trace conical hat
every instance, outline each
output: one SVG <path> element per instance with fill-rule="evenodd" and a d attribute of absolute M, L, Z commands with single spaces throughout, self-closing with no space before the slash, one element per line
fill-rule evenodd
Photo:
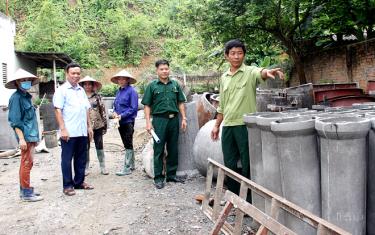
<path fill-rule="evenodd" d="M 94 86 L 96 86 L 98 91 L 99 90 L 100 90 L 102 86 L 102 84 L 101 83 L 97 81 L 93 78 L 89 76 L 85 76 L 84 78 L 79 81 L 79 83 L 82 87 L 84 85 L 81 83 L 86 82 L 93 82 L 94 84 Z"/>
<path fill-rule="evenodd" d="M 211 99 L 217 102 L 221 101 L 220 100 L 220 95 L 219 94 L 215 94 L 211 96 Z"/>
<path fill-rule="evenodd" d="M 111 78 L 111 82 L 116 83 L 114 84 L 118 84 L 118 78 L 122 77 L 126 77 L 129 78 L 129 83 L 132 84 L 136 83 L 137 82 L 135 78 L 127 71 L 126 70 L 122 70 L 119 72 Z"/>
<path fill-rule="evenodd" d="M 15 73 L 11 79 L 5 84 L 5 87 L 9 89 L 15 89 L 17 88 L 16 83 L 15 81 L 20 79 L 27 78 L 31 78 L 32 80 L 32 85 L 35 85 L 39 83 L 39 79 L 34 75 L 20 68 L 15 72 Z"/>

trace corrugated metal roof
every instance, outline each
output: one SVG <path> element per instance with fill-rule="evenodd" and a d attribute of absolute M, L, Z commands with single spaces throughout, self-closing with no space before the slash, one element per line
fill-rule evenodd
<path fill-rule="evenodd" d="M 16 51 L 16 55 L 22 57 L 29 59 L 30 59 L 36 62 L 37 67 L 46 68 L 53 68 L 53 60 L 55 60 L 56 64 L 56 68 L 65 68 L 65 66 L 73 61 L 73 59 L 68 55 L 64 53 L 56 52 L 32 52 Z"/>

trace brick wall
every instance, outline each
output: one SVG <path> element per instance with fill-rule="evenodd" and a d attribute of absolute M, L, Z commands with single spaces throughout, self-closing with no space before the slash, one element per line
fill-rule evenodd
<path fill-rule="evenodd" d="M 305 62 L 305 72 L 307 81 L 315 84 L 319 83 L 344 82 L 357 82 L 361 88 L 366 89 L 368 79 L 369 80 L 375 80 L 375 40 L 353 44 L 341 47 L 322 51 L 308 55 L 304 60 Z M 299 85 L 299 81 L 298 81 L 296 72 L 294 69 L 292 78 L 290 82 L 290 86 L 294 86 Z"/>

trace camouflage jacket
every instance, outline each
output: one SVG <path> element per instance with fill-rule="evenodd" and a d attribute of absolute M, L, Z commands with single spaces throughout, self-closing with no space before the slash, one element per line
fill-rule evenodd
<path fill-rule="evenodd" d="M 91 107 L 89 113 L 90 111 L 90 119 L 93 131 L 94 130 L 104 127 L 104 131 L 103 135 L 106 132 L 107 128 L 107 117 L 105 107 L 100 95 L 95 93 L 89 97 L 88 97 Z"/>

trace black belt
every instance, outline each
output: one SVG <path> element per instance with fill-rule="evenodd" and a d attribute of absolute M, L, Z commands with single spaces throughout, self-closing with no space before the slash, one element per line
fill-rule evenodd
<path fill-rule="evenodd" d="M 177 117 L 177 113 L 169 112 L 165 112 L 167 113 L 155 114 L 151 115 L 155 117 L 166 118 L 171 119 L 175 117 Z"/>

